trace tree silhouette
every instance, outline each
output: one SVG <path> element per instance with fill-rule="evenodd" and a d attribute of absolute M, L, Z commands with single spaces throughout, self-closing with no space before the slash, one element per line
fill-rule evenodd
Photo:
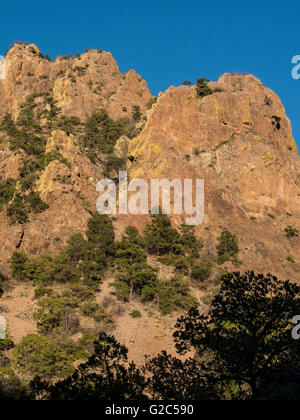
<path fill-rule="evenodd" d="M 37 378 L 31 383 L 34 398 L 40 399 L 57 400 L 100 400 L 117 401 L 129 399 L 134 400 L 147 399 L 143 392 L 146 386 L 146 382 L 142 373 L 136 367 L 134 363 L 128 364 L 128 350 L 116 341 L 114 337 L 101 333 L 98 340 L 94 344 L 94 352 L 87 362 L 79 366 L 73 375 L 66 379 L 58 382 L 54 385 L 50 385 Z"/>
<path fill-rule="evenodd" d="M 281 365 L 290 366 L 294 364 L 296 350 L 300 346 L 291 338 L 291 320 L 293 316 L 300 313 L 299 297 L 300 293 L 300 287 L 287 281 L 283 282 L 271 275 L 256 275 L 251 271 L 244 275 L 233 273 L 224 276 L 222 286 L 220 291 L 213 301 L 211 309 L 208 315 L 201 315 L 197 309 L 192 309 L 187 316 L 182 317 L 177 324 L 178 329 L 174 334 L 177 348 L 180 353 L 184 353 L 192 347 L 196 350 L 197 358 L 205 361 L 206 366 L 210 371 L 209 375 L 216 383 L 229 385 L 233 383 L 253 399 L 259 398 L 267 382 L 274 381 L 274 371 Z"/>

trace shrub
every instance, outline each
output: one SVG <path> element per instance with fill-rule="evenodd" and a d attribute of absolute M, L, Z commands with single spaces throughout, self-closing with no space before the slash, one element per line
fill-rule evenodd
<path fill-rule="evenodd" d="M 16 194 L 11 204 L 7 207 L 6 212 L 11 224 L 24 224 L 28 222 L 28 212 L 25 206 L 23 198 L 20 194 Z"/>
<path fill-rule="evenodd" d="M 7 337 L 4 339 L 0 339 L 0 352 L 8 351 L 9 350 L 13 348 L 14 348 L 14 343 L 11 338 Z"/>
<path fill-rule="evenodd" d="M 126 241 L 133 245 L 137 245 L 141 248 L 145 248 L 146 245 L 145 242 L 144 238 L 140 235 L 137 228 L 132 226 L 127 226 L 124 231 L 123 236 L 123 241 Z"/>
<path fill-rule="evenodd" d="M 141 312 L 137 310 L 135 310 L 129 313 L 129 315 L 133 318 L 141 318 L 142 316 Z"/>
<path fill-rule="evenodd" d="M 28 195 L 21 195 L 20 193 L 16 193 L 13 200 L 9 205 L 6 210 L 7 215 L 10 219 L 10 224 L 23 224 L 28 222 L 30 213 L 36 213 L 34 214 L 40 213 L 44 211 L 49 207 L 46 203 L 42 201 L 38 193 L 36 192 L 30 191 Z"/>
<path fill-rule="evenodd" d="M 12 274 L 15 279 L 23 281 L 25 276 L 25 272 L 26 264 L 29 261 L 27 256 L 25 252 L 23 251 L 14 251 L 10 260 L 10 267 L 12 271 Z"/>
<path fill-rule="evenodd" d="M 128 301 L 135 295 L 139 297 L 144 301 L 152 301 L 155 297 L 157 293 L 157 270 L 145 263 L 137 263 L 133 264 L 127 264 L 123 266 L 119 265 L 119 272 L 116 277 L 117 282 L 112 284 L 116 290 L 116 295 L 123 300 Z"/>
<path fill-rule="evenodd" d="M 112 153 L 117 140 L 124 132 L 124 128 L 121 122 L 114 121 L 110 119 L 108 114 L 106 110 L 103 109 L 98 112 L 93 113 L 89 120 L 85 123 L 85 132 L 84 136 L 80 140 L 80 144 L 83 150 L 92 162 L 95 162 L 95 158 L 99 158 L 99 153 L 109 154 Z"/>
<path fill-rule="evenodd" d="M 91 300 L 91 301 L 84 302 L 80 307 L 82 312 L 84 315 L 94 319 L 94 320 L 98 322 L 103 321 L 107 323 L 113 322 L 110 316 L 106 313 L 104 309 L 99 306 L 96 302 Z"/>
<path fill-rule="evenodd" d="M 176 310 L 188 310 L 192 307 L 197 305 L 197 300 L 191 295 L 189 286 L 188 282 L 178 277 L 174 278 L 164 282 L 160 282 L 158 294 L 159 300 L 159 306 L 161 311 L 164 316 Z"/>
<path fill-rule="evenodd" d="M 0 401 L 15 401 L 20 400 L 24 401 L 29 399 L 28 392 L 25 387 L 17 376 L 11 368 L 7 367 L 0 367 Z"/>
<path fill-rule="evenodd" d="M 65 131 L 68 135 L 73 134 L 76 132 L 76 129 L 81 123 L 78 117 L 71 117 L 61 116 L 53 123 L 54 127 L 54 128 L 59 129 Z"/>
<path fill-rule="evenodd" d="M 121 170 L 124 166 L 126 164 L 126 160 L 118 157 L 114 155 L 109 155 L 104 162 L 104 177 L 110 178 L 112 173 L 113 172 L 117 172 Z"/>
<path fill-rule="evenodd" d="M 184 224 L 180 226 L 181 235 L 180 242 L 181 242 L 184 252 L 184 254 L 193 258 L 197 258 L 199 257 L 199 253 L 203 247 L 203 240 L 201 239 L 197 239 L 195 235 L 195 227 L 193 226 L 189 226 Z"/>
<path fill-rule="evenodd" d="M 225 253 L 226 254 L 218 255 L 217 261 L 219 265 L 223 265 L 226 262 L 231 261 L 232 257 L 229 254 Z"/>
<path fill-rule="evenodd" d="M 137 122 L 141 120 L 142 115 L 140 106 L 136 105 L 135 104 L 132 108 L 132 116 L 133 120 Z"/>
<path fill-rule="evenodd" d="M 183 274 L 188 275 L 189 273 L 189 265 L 185 257 L 179 257 L 175 263 L 174 266 L 176 271 L 182 272 Z"/>
<path fill-rule="evenodd" d="M 201 283 L 208 280 L 211 274 L 212 267 L 212 263 L 208 262 L 204 262 L 204 263 L 197 265 L 195 265 L 192 269 L 191 276 L 194 281 Z"/>
<path fill-rule="evenodd" d="M 42 201 L 42 200 L 37 192 L 35 192 L 31 191 L 26 197 L 25 195 L 25 203 L 28 204 L 29 210 L 36 214 L 44 211 L 49 208 L 48 204 Z"/>
<path fill-rule="evenodd" d="M 36 334 L 29 334 L 23 338 L 19 344 L 17 344 L 13 352 L 13 361 L 17 369 L 21 371 L 23 374 L 36 375 L 46 378 L 50 378 L 54 376 L 64 376 L 71 373 L 73 369 L 71 364 L 72 360 L 72 355 L 69 354 L 68 349 L 64 348 L 55 341 L 51 341 L 46 338 Z"/>
<path fill-rule="evenodd" d="M 163 214 L 156 215 L 151 215 L 151 224 L 147 225 L 144 231 L 144 236 L 147 249 L 150 254 L 162 256 L 164 255 L 171 254 L 183 255 L 184 251 L 181 242 L 179 233 L 176 229 L 172 228 L 170 219 L 167 215 Z"/>
<path fill-rule="evenodd" d="M 290 238 L 298 237 L 299 235 L 299 230 L 295 227 L 291 226 L 287 226 L 284 231 L 285 231 L 287 237 Z"/>
<path fill-rule="evenodd" d="M 38 304 L 38 308 L 34 315 L 34 319 L 36 320 L 39 333 L 46 334 L 52 331 L 61 325 L 63 317 L 63 310 L 64 308 L 63 301 L 60 297 L 56 296 L 50 297 L 45 297 L 39 300 Z"/>
<path fill-rule="evenodd" d="M 273 101 L 271 97 L 267 96 L 266 95 L 264 101 L 265 105 L 270 106 L 273 104 Z"/>
<path fill-rule="evenodd" d="M 237 237 L 226 229 L 224 230 L 223 230 L 219 238 L 218 239 L 219 244 L 217 246 L 218 256 L 223 256 L 227 255 L 231 257 L 235 257 L 238 255 L 239 251 L 239 247 Z"/>
<path fill-rule="evenodd" d="M 38 287 L 40 288 L 35 289 L 35 299 L 39 299 L 39 298 L 47 296 L 49 297 L 53 294 L 53 290 L 52 289 L 43 287 Z"/>
<path fill-rule="evenodd" d="M 110 256 L 114 255 L 115 251 L 115 239 L 114 228 L 111 219 L 106 215 L 101 215 L 96 213 L 88 220 L 88 227 L 87 234 L 88 240 L 93 247 L 102 251 L 106 256 Z"/>
<path fill-rule="evenodd" d="M 213 93 L 212 89 L 210 89 L 207 85 L 207 83 L 210 81 L 205 78 L 198 78 L 196 85 L 197 96 L 200 98 L 210 95 Z"/>
<path fill-rule="evenodd" d="M 15 193 L 15 190 L 16 180 L 12 179 L 13 178 L 8 178 L 8 179 L 4 181 L 0 181 L 0 211 L 2 210 L 4 206 L 10 202 L 13 198 Z"/>

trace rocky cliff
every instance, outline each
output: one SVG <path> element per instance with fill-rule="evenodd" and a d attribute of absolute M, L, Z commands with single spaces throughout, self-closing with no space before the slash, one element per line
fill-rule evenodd
<path fill-rule="evenodd" d="M 152 96 L 144 79 L 132 70 L 123 75 L 109 52 L 90 50 L 76 56 L 59 57 L 53 62 L 34 45 L 17 43 L 10 48 L 5 58 L 5 78 L 0 81 L 0 272 L 11 279 L 9 260 L 14 251 L 25 251 L 31 259 L 60 253 L 73 233 L 86 233 L 87 221 L 96 210 L 96 183 L 105 176 L 116 178 L 120 169 L 127 169 L 130 178 L 157 179 L 205 179 L 205 222 L 196 228 L 196 234 L 204 240 L 199 261 L 214 261 L 215 274 L 228 270 L 253 270 L 264 273 L 271 272 L 281 278 L 300 282 L 300 169 L 300 161 L 290 122 L 278 96 L 252 75 L 224 74 L 218 81 L 200 85 L 206 93 L 202 96 L 198 86 L 188 83 L 179 87 L 171 87 L 157 98 Z M 130 348 L 130 358 L 142 363 L 145 353 L 155 354 L 163 348 L 173 352 L 172 329 L 178 313 L 168 318 L 161 316 L 155 305 L 150 308 L 139 300 L 123 304 L 122 315 L 110 284 L 114 280 L 113 273 L 107 272 L 94 299 L 104 307 L 105 300 L 114 321 L 114 335 Z M 3 300 L 10 333 L 17 343 L 24 335 L 37 331 L 35 312 L 39 306 L 32 287 L 25 283 L 12 284 L 12 291 L 5 293 Z M 217 262 L 217 239 L 224 228 L 237 236 L 240 249 L 237 261 Z M 118 216 L 114 222 L 118 238 L 126 225 L 135 225 L 142 233 L 149 216 Z M 173 268 L 164 265 L 153 256 L 148 257 L 148 263 L 157 268 L 161 279 L 170 279 L 174 274 Z M 215 284 L 209 285 L 206 292 L 191 283 L 194 294 L 202 304 L 213 292 Z M 81 313 L 80 324 L 82 331 L 98 331 L 99 325 Z M 174 226 L 179 227 L 183 222 L 183 216 L 171 216 Z M 130 314 L 133 308 L 141 313 L 143 318 L 134 318 Z M 54 293 L 62 292 L 62 285 L 53 284 Z"/>
<path fill-rule="evenodd" d="M 8 112 L 16 121 L 28 97 L 33 98 L 34 110 L 46 142 L 46 154 L 54 150 L 68 162 L 68 166 L 60 159 L 53 159 L 36 174 L 34 188 L 49 207 L 44 211 L 30 215 L 28 222 L 11 224 L 5 211 L 0 212 L 1 240 L 1 270 L 7 273 L 7 260 L 17 247 L 34 256 L 58 252 L 72 233 L 85 231 L 87 219 L 94 210 L 97 196 L 95 190 L 96 183 L 103 174 L 103 165 L 92 161 L 81 151 L 79 139 L 82 134 L 82 126 L 95 110 L 106 109 L 111 119 L 125 121 L 134 128 L 132 138 L 123 137 L 116 143 L 116 153 L 127 158 L 127 168 L 131 177 L 158 178 L 203 178 L 205 182 L 205 222 L 197 230 L 204 240 L 204 253 L 212 249 L 221 228 L 226 227 L 238 236 L 241 246 L 241 268 L 273 273 L 296 281 L 300 280 L 300 238 L 287 238 L 283 230 L 288 226 L 299 226 L 300 205 L 300 165 L 297 147 L 292 135 L 291 124 L 278 97 L 253 76 L 225 74 L 218 81 L 208 84 L 214 93 L 199 99 L 194 86 L 171 87 L 155 101 L 150 92 L 144 79 L 132 70 L 123 75 L 109 52 L 92 50 L 76 57 L 59 57 L 53 62 L 43 55 L 35 45 L 24 45 L 19 43 L 11 47 L 5 58 L 6 76 L 0 83 L 0 115 L 2 120 Z M 0 174 L 3 181 L 9 178 L 18 179 L 27 154 L 20 149 L 13 150 L 9 145 L 9 133 L 1 131 Z M 71 133 L 62 127 L 49 124 L 49 116 L 54 105 L 64 118 L 76 118 L 79 127 Z M 123 217 L 115 223 L 120 227 L 130 223 L 142 228 L 148 218 Z M 183 221 L 177 215 L 173 220 L 178 226 Z M 133 117 L 134 109 L 139 111 L 138 119 Z"/>

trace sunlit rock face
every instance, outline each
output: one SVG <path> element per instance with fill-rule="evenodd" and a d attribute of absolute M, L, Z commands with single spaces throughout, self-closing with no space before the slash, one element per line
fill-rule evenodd
<path fill-rule="evenodd" d="M 0 55 L 0 80 L 4 80 L 5 78 L 5 61 L 4 57 Z"/>
<path fill-rule="evenodd" d="M 6 78 L 0 84 L 0 122 L 7 112 L 17 119 L 24 100 L 34 94 L 35 111 L 43 115 L 49 111 L 49 105 L 41 95 L 48 93 L 65 117 L 77 117 L 83 124 L 96 109 L 105 108 L 113 120 L 132 118 L 132 107 L 139 106 L 142 118 L 136 125 L 133 138 L 120 137 L 115 149 L 115 155 L 127 159 L 128 179 L 142 178 L 147 181 L 153 179 L 205 179 L 205 221 L 196 231 L 204 240 L 203 257 L 210 254 L 209 248 L 216 250 L 217 239 L 224 226 L 237 235 L 240 243 L 240 271 L 271 272 L 280 277 L 300 282 L 300 235 L 289 239 L 284 232 L 288 225 L 300 229 L 300 159 L 290 123 L 279 97 L 253 76 L 225 74 L 218 81 L 208 84 L 214 93 L 201 99 L 197 95 L 195 86 L 171 87 L 154 100 L 144 79 L 132 70 L 122 74 L 111 54 L 101 50 L 88 51 L 79 57 L 61 57 L 52 62 L 45 58 L 36 46 L 16 44 L 10 49 L 5 58 Z M 103 175 L 101 165 L 92 163 L 79 147 L 80 131 L 71 134 L 59 129 L 47 131 L 44 125 L 44 135 L 48 152 L 56 151 L 69 162 L 69 167 L 58 160 L 51 161 L 39 174 L 34 187 L 50 208 L 30 218 L 29 223 L 11 225 L 4 210 L 0 212 L 0 271 L 7 273 L 12 252 L 20 249 L 35 257 L 47 254 L 58 254 L 72 234 L 86 231 L 86 223 L 96 206 L 97 197 L 96 185 Z M 23 165 L 24 153 L 9 148 L 9 136 L 0 132 L 0 177 L 18 179 Z M 118 235 L 126 225 L 135 225 L 142 231 L 149 217 L 125 215 L 117 218 L 115 225 Z M 176 214 L 171 221 L 178 226 L 184 221 Z M 237 270 L 228 263 L 223 269 Z"/>

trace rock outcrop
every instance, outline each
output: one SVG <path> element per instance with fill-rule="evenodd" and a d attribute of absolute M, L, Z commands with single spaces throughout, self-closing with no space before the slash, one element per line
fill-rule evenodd
<path fill-rule="evenodd" d="M 241 247 L 241 270 L 253 269 L 263 272 L 269 272 L 300 282 L 300 238 L 287 238 L 283 231 L 288 225 L 299 227 L 300 211 L 300 164 L 297 147 L 292 135 L 291 124 L 278 97 L 253 76 L 225 74 L 218 81 L 208 84 L 214 93 L 201 99 L 197 97 L 195 86 L 171 87 L 154 101 L 145 81 L 133 69 L 123 75 L 109 52 L 92 50 L 77 57 L 59 57 L 53 63 L 44 57 L 36 46 L 16 44 L 9 51 L 5 59 L 7 77 L 0 81 L 0 118 L 9 113 L 17 119 L 23 101 L 32 94 L 50 93 L 56 105 L 64 116 L 78 118 L 83 124 L 96 109 L 105 108 L 113 120 L 132 118 L 132 107 L 137 106 L 144 118 L 137 124 L 134 138 L 122 137 L 116 145 L 116 155 L 123 158 L 128 156 L 127 167 L 131 178 L 200 178 L 205 180 L 205 220 L 197 232 L 204 238 L 204 253 L 214 244 L 222 228 L 226 227 L 238 236 Z M 0 270 L 7 273 L 7 261 L 17 246 L 33 256 L 58 252 L 72 233 L 85 231 L 87 219 L 95 209 L 96 197 L 96 184 L 103 172 L 100 164 L 91 162 L 83 153 L 79 145 L 80 133 L 70 134 L 57 128 L 47 134 L 46 152 L 57 151 L 70 163 L 70 167 L 58 160 L 51 161 L 39 175 L 36 188 L 41 197 L 50 207 L 43 212 L 32 216 L 27 224 L 11 225 L 4 210 L 0 214 L 1 243 Z M 0 172 L 2 179 L 18 178 L 24 155 L 9 148 L 7 136 L 1 133 Z M 136 224 L 141 230 L 148 219 L 144 217 L 121 216 L 115 223 L 119 231 L 125 224 Z M 172 219 L 176 225 L 182 224 L 182 217 L 176 216 Z M 231 262 L 224 267 L 232 269 Z"/>

